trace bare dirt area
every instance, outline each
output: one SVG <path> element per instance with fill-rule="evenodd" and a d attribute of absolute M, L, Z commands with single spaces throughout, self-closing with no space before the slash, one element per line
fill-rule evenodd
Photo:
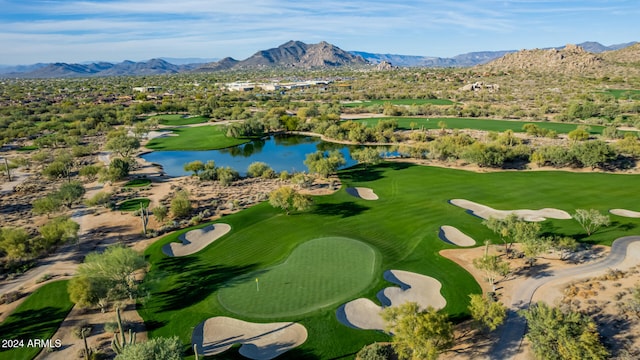
<path fill-rule="evenodd" d="M 560 278 L 536 289 L 531 302 L 544 301 L 552 305 L 557 305 L 588 314 L 594 318 L 603 337 L 603 341 L 615 356 L 630 354 L 636 359 L 639 354 L 633 352 L 640 348 L 640 317 L 625 306 L 632 294 L 635 285 L 640 284 L 640 244 L 635 243 L 629 246 L 625 260 L 613 268 L 605 269 L 595 273 L 587 273 L 581 277 Z M 540 279 L 562 270 L 568 270 L 586 264 L 595 264 L 609 255 L 610 247 L 595 246 L 590 249 L 576 253 L 569 261 L 560 260 L 558 256 L 552 253 L 537 260 L 534 266 L 528 267 L 523 258 L 508 259 L 513 272 L 498 282 L 496 292 L 500 301 L 509 306 L 523 283 L 530 279 Z M 456 327 L 457 343 L 452 350 L 442 356 L 446 359 L 497 359 L 492 350 L 499 339 L 499 330 L 491 334 L 483 334 L 474 329 L 469 321 Z M 485 293 L 492 290 L 485 278 L 484 274 L 472 265 L 473 259 L 480 257 L 484 254 L 484 246 L 471 249 L 454 249 L 444 250 L 439 253 L 452 260 L 470 272 L 481 286 Z M 521 360 L 535 359 L 526 339 L 517 353 L 510 358 Z M 492 245 L 488 251 L 492 254 L 500 254 L 504 256 L 504 247 L 500 245 Z M 513 250 L 520 251 L 517 243 Z"/>
<path fill-rule="evenodd" d="M 111 342 L 114 337 L 113 329 L 118 329 L 114 324 L 117 318 L 115 308 L 111 308 L 104 313 L 96 309 L 81 309 L 75 305 L 51 339 L 61 339 L 62 346 L 54 351 L 43 351 L 34 359 L 61 360 L 83 358 L 84 346 L 82 339 L 77 335 L 82 327 L 89 328 L 87 339 L 87 345 L 92 351 L 101 353 L 108 357 L 116 356 L 111 347 Z M 136 333 L 136 342 L 143 342 L 147 340 L 147 335 L 142 318 L 138 314 L 132 301 L 121 305 L 121 318 L 126 332 L 129 328 Z"/>

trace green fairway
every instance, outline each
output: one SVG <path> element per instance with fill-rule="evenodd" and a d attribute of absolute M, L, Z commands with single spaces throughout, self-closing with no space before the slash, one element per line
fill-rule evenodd
<path fill-rule="evenodd" d="M 209 118 L 202 116 L 194 116 L 175 114 L 163 114 L 152 117 L 159 120 L 159 124 L 173 126 L 179 126 L 195 124 L 204 123 L 208 122 Z"/>
<path fill-rule="evenodd" d="M 145 187 L 150 185 L 151 184 L 151 180 L 147 179 L 133 179 L 124 184 L 123 187 L 130 188 L 141 187 Z"/>
<path fill-rule="evenodd" d="M 307 241 L 296 248 L 284 263 L 242 277 L 238 282 L 220 290 L 218 298 L 223 307 L 230 311 L 244 316 L 273 318 L 299 315 L 319 309 L 329 304 L 334 304 L 347 299 L 367 288 L 372 281 L 376 263 L 376 251 L 365 243 L 347 238 L 332 237 Z"/>
<path fill-rule="evenodd" d="M 362 101 L 352 102 L 343 103 L 342 106 L 348 108 L 363 107 L 367 107 L 375 105 L 384 105 L 385 103 L 389 103 L 393 105 L 421 105 L 425 104 L 438 105 L 452 105 L 455 103 L 447 99 L 399 99 L 383 100 L 378 99 L 374 100 L 366 100 Z"/>
<path fill-rule="evenodd" d="M 34 292 L 7 317 L 0 325 L 0 333 L 3 340 L 13 340 L 11 344 L 19 344 L 22 340 L 22 346 L 17 348 L 9 349 L 5 347 L 8 343 L 3 343 L 3 348 L 0 348 L 0 359 L 27 360 L 34 358 L 43 348 L 39 346 L 29 346 L 29 340 L 41 339 L 56 341 L 52 337 L 74 304 L 69 299 L 67 288 L 68 280 L 52 282 L 44 285 Z M 51 347 L 55 346 L 53 342 Z"/>
<path fill-rule="evenodd" d="M 225 148 L 245 143 L 251 139 L 239 139 L 226 136 L 226 130 L 224 126 L 218 125 L 212 126 L 189 127 L 181 128 L 175 128 L 167 129 L 179 136 L 169 136 L 153 139 L 147 143 L 146 147 L 155 150 L 212 150 Z"/>
<path fill-rule="evenodd" d="M 606 211 L 612 208 L 624 208 L 638 211 L 639 196 L 635 191 L 640 175 L 556 172 L 502 172 L 482 173 L 388 162 L 365 170 L 358 167 L 341 171 L 342 189 L 335 194 L 314 197 L 314 208 L 307 213 L 286 215 L 265 202 L 234 214 L 223 217 L 222 221 L 232 226 L 233 231 L 197 254 L 180 258 L 164 256 L 160 248 L 190 229 L 181 230 L 156 241 L 145 252 L 152 266 L 146 280 L 151 295 L 140 307 L 140 313 L 147 323 L 152 336 L 178 336 L 185 345 L 189 344 L 193 327 L 209 317 L 228 316 L 255 322 L 296 321 L 307 327 L 309 338 L 300 348 L 282 355 L 283 359 L 315 358 L 326 359 L 347 357 L 373 341 L 388 341 L 388 337 L 380 332 L 353 329 L 340 324 L 336 318 L 336 309 L 346 301 L 365 297 L 377 302 L 376 293 L 391 284 L 383 280 L 383 271 L 391 269 L 405 270 L 434 277 L 442 283 L 442 295 L 448 300 L 444 310 L 455 319 L 467 316 L 468 294 L 480 292 L 480 287 L 470 275 L 456 264 L 440 256 L 438 251 L 456 247 L 437 238 L 441 225 L 454 226 L 481 244 L 487 239 L 500 240 L 482 224 L 482 220 L 449 203 L 451 199 L 459 198 L 474 201 L 500 210 L 556 208 L 572 213 L 579 208 Z M 282 265 L 308 253 L 303 245 L 321 238 L 341 238 L 356 239 L 374 249 L 378 255 L 372 278 L 367 277 L 361 286 L 347 293 L 344 300 L 322 294 L 322 286 L 311 288 L 308 295 L 309 313 L 268 317 L 262 312 L 274 303 L 275 293 L 261 305 L 259 297 L 250 297 L 257 276 L 261 292 L 266 290 L 270 283 L 299 271 Z M 588 237 L 574 220 L 549 220 L 542 223 L 543 233 L 572 236 L 584 242 L 609 244 L 618 237 L 639 232 L 640 220 L 611 216 L 612 225 Z M 357 186 L 371 187 L 380 198 L 375 201 L 367 201 L 350 196 L 344 189 Z M 342 271 L 331 260 L 309 259 L 312 270 L 338 273 Z M 289 291 L 279 290 L 283 301 L 293 304 Z M 238 358 L 237 350 L 232 350 L 218 358 Z M 301 279 L 318 279 L 318 274 L 296 275 Z M 237 286 L 236 295 L 228 298 L 226 293 Z M 318 305 L 320 297 L 326 297 L 328 303 Z M 292 284 L 278 283 L 281 290 Z M 251 314 L 254 306 L 262 311 Z M 289 308 L 303 308 L 302 303 Z M 249 299 L 241 299 L 243 291 Z"/>
<path fill-rule="evenodd" d="M 512 130 L 515 132 L 524 132 L 523 125 L 528 123 L 532 123 L 542 128 L 556 131 L 559 134 L 564 134 L 576 129 L 578 125 L 566 123 L 514 121 L 503 120 L 468 118 L 426 118 L 404 117 L 386 117 L 384 118 L 373 118 L 353 120 L 353 121 L 365 123 L 368 126 L 375 126 L 379 121 L 386 120 L 397 120 L 399 129 L 406 130 L 411 130 L 411 123 L 415 123 L 414 130 L 422 128 L 427 129 L 440 129 L 439 122 L 444 122 L 448 130 L 457 129 L 473 129 L 477 130 L 501 132 L 508 130 Z M 590 125 L 589 133 L 594 134 L 602 134 L 603 126 Z"/>
<path fill-rule="evenodd" d="M 39 149 L 39 147 L 35 145 L 30 145 L 28 146 L 23 146 L 17 149 L 17 151 L 22 152 L 33 151 Z"/>
<path fill-rule="evenodd" d="M 140 210 L 141 205 L 140 204 L 145 208 L 149 206 L 150 200 L 151 199 L 145 198 L 137 198 L 133 199 L 129 199 L 124 201 L 119 204 L 118 205 L 117 210 L 122 211 L 135 211 Z"/>

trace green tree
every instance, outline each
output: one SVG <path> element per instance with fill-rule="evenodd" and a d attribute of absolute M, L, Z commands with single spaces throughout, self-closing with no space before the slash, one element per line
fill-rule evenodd
<path fill-rule="evenodd" d="M 197 175 L 198 177 L 198 172 L 204 170 L 204 164 L 201 160 L 196 160 L 185 164 L 183 168 L 184 168 L 185 171 L 192 171 L 196 177 Z"/>
<path fill-rule="evenodd" d="M 476 294 L 470 294 L 470 303 L 468 308 L 474 321 L 478 327 L 484 331 L 493 331 L 505 321 L 507 311 L 506 307 L 500 302 L 496 301 L 489 297 Z"/>
<path fill-rule="evenodd" d="M 515 223 L 519 221 L 518 215 L 512 213 L 502 219 L 496 218 L 494 217 L 490 217 L 482 222 L 483 226 L 484 225 L 500 237 L 505 246 L 505 252 L 509 253 L 510 249 L 510 245 L 513 241 L 513 230 Z"/>
<path fill-rule="evenodd" d="M 7 259 L 12 261 L 21 259 L 27 256 L 27 243 L 29 239 L 29 235 L 27 231 L 21 228 L 5 227 L 0 228 L 0 251 L 2 251 Z"/>
<path fill-rule="evenodd" d="M 527 321 L 528 329 L 526 336 L 530 342 L 533 350 L 538 358 L 554 360 L 575 360 L 579 359 L 602 360 L 608 358 L 609 354 L 607 350 L 602 344 L 594 321 L 586 315 L 575 312 L 562 312 L 558 307 L 552 307 L 542 302 L 533 305 L 527 310 L 521 312 Z"/>
<path fill-rule="evenodd" d="M 568 138 L 573 141 L 575 142 L 588 140 L 589 136 L 589 132 L 584 129 L 584 128 L 580 127 L 568 133 Z"/>
<path fill-rule="evenodd" d="M 308 210 L 312 205 L 312 201 L 310 197 L 300 194 L 292 188 L 287 186 L 283 186 L 271 192 L 269 196 L 269 203 L 274 207 L 283 209 L 288 216 L 291 210 L 304 211 Z"/>
<path fill-rule="evenodd" d="M 93 165 L 88 165 L 79 169 L 79 175 L 85 178 L 90 181 L 94 181 L 96 179 L 102 168 L 101 166 Z"/>
<path fill-rule="evenodd" d="M 269 172 L 270 169 L 272 173 L 273 171 L 269 165 L 263 162 L 254 162 L 249 165 L 247 172 L 247 175 L 252 178 L 259 177 L 263 176 L 264 174 Z"/>
<path fill-rule="evenodd" d="M 239 178 L 239 173 L 232 168 L 230 167 L 219 167 L 217 168 L 216 169 L 216 176 L 221 185 L 226 186 L 230 185 L 231 183 Z"/>
<path fill-rule="evenodd" d="M 112 137 L 106 142 L 105 147 L 106 150 L 112 151 L 121 157 L 127 158 L 135 151 L 140 147 L 140 143 L 138 139 L 134 137 L 130 137 L 122 133 Z"/>
<path fill-rule="evenodd" d="M 169 338 L 163 337 L 157 337 L 150 339 L 145 342 L 137 343 L 123 347 L 122 351 L 114 358 L 117 360 L 178 360 L 182 359 L 182 343 L 177 336 L 174 336 Z"/>
<path fill-rule="evenodd" d="M 57 197 L 55 193 L 53 194 L 49 194 L 45 197 L 34 200 L 32 204 L 32 212 L 37 215 L 46 214 L 48 219 L 51 214 L 56 212 L 60 210 L 62 206 L 62 201 Z"/>
<path fill-rule="evenodd" d="M 364 163 L 366 169 L 368 165 L 374 165 L 380 163 L 382 159 L 379 152 L 375 149 L 371 147 L 364 147 L 364 148 L 352 151 L 351 154 L 352 158 L 360 163 Z"/>
<path fill-rule="evenodd" d="M 326 154 L 322 151 L 318 151 L 307 155 L 304 163 L 308 168 L 311 173 L 316 173 L 323 177 L 327 177 L 330 175 L 335 173 L 339 167 L 347 164 L 341 152 L 335 150 Z"/>
<path fill-rule="evenodd" d="M 486 278 L 488 282 L 492 287 L 495 292 L 495 285 L 497 281 L 497 277 L 500 276 L 504 277 L 509 274 L 510 270 L 509 262 L 504 261 L 500 256 L 494 255 L 490 255 L 486 254 L 481 257 L 474 259 L 473 262 L 474 267 L 484 272 Z"/>
<path fill-rule="evenodd" d="M 38 228 L 38 232 L 39 232 L 43 241 L 41 245 L 44 250 L 48 249 L 52 246 L 69 241 L 78 239 L 79 224 L 72 220 L 67 216 L 61 216 L 50 220 L 50 221 Z"/>
<path fill-rule="evenodd" d="M 610 222 L 609 216 L 601 213 L 595 209 L 576 209 L 574 214 L 572 216 L 581 226 L 586 232 L 588 236 L 589 236 L 595 232 L 601 227 L 605 226 L 609 226 Z"/>
<path fill-rule="evenodd" d="M 85 192 L 83 185 L 80 182 L 74 181 L 73 182 L 65 183 L 61 185 L 55 196 L 62 202 L 62 204 L 69 208 L 75 203 L 81 199 Z"/>
<path fill-rule="evenodd" d="M 191 201 L 189 199 L 189 194 L 185 190 L 181 190 L 176 193 L 174 197 L 171 201 L 170 206 L 171 213 L 172 213 L 174 218 L 181 218 L 186 217 L 190 214 L 192 209 L 191 205 Z"/>
<path fill-rule="evenodd" d="M 386 325 L 386 330 L 392 334 L 393 347 L 400 359 L 423 360 L 436 360 L 438 355 L 451 347 L 454 339 L 453 326 L 446 314 L 441 313 L 430 307 L 422 311 L 416 302 L 408 302 L 401 305 L 386 308 L 381 312 Z"/>
<path fill-rule="evenodd" d="M 574 144 L 570 151 L 575 158 L 582 166 L 594 169 L 597 167 L 601 167 L 610 161 L 615 158 L 615 154 L 608 144 L 599 140 L 592 141 L 588 141 Z"/>
<path fill-rule="evenodd" d="M 127 298 L 134 299 L 137 295 L 137 282 L 135 276 L 136 272 L 147 267 L 147 263 L 142 255 L 127 247 L 114 245 L 109 247 L 102 253 L 94 253 L 88 254 L 85 258 L 84 263 L 79 266 L 77 272 L 77 277 L 85 277 L 89 279 L 102 282 L 110 290 L 110 296 L 115 299 L 120 299 Z"/>
<path fill-rule="evenodd" d="M 109 289 L 107 283 L 102 282 L 101 279 L 95 277 L 79 276 L 75 276 L 69 281 L 67 289 L 71 301 L 81 307 L 86 308 L 94 306 L 100 306 L 103 313 L 105 310 L 104 306 L 109 298 Z"/>
<path fill-rule="evenodd" d="M 130 163 L 127 159 L 119 158 L 113 158 L 109 164 L 109 166 L 103 169 L 100 177 L 102 181 L 109 181 L 113 182 L 118 181 L 125 178 L 129 175 L 130 167 Z"/>

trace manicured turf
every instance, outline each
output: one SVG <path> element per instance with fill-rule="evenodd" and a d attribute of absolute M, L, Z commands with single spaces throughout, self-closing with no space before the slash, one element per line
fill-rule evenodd
<path fill-rule="evenodd" d="M 367 100 L 359 102 L 351 102 L 342 104 L 342 106 L 349 108 L 362 107 L 368 107 L 374 105 L 383 105 L 386 103 L 390 103 L 393 105 L 421 105 L 425 104 L 440 105 L 452 105 L 455 103 L 447 99 L 399 99 L 383 100 L 378 99 L 374 100 Z"/>
<path fill-rule="evenodd" d="M 377 302 L 376 293 L 391 284 L 382 279 L 383 270 L 394 269 L 412 271 L 434 277 L 443 284 L 442 294 L 448 300 L 444 311 L 457 318 L 467 315 L 468 294 L 481 292 L 479 286 L 469 274 L 454 263 L 438 255 L 441 249 L 456 247 L 439 240 L 438 233 L 441 225 L 450 225 L 473 237 L 480 245 L 487 239 L 500 240 L 481 224 L 482 220 L 447 202 L 455 198 L 463 198 L 503 210 L 524 208 L 533 209 L 553 207 L 572 212 L 578 208 L 594 208 L 604 212 L 613 207 L 639 210 L 640 196 L 635 192 L 640 176 L 616 174 L 553 172 L 508 172 L 480 173 L 399 163 L 385 163 L 365 170 L 357 168 L 341 171 L 342 189 L 333 195 L 314 197 L 315 206 L 309 213 L 286 215 L 264 203 L 225 217 L 221 221 L 232 225 L 232 231 L 199 253 L 181 258 L 171 258 L 161 254 L 163 244 L 173 241 L 188 229 L 169 235 L 150 246 L 146 253 L 152 266 L 146 278 L 151 294 L 140 310 L 153 336 L 179 336 L 187 349 L 194 326 L 211 316 L 229 316 L 249 321 L 298 321 L 307 328 L 310 337 L 300 348 L 282 355 L 283 359 L 325 359 L 349 357 L 367 344 L 389 338 L 380 332 L 351 329 L 337 322 L 335 312 L 343 300 L 299 316 L 268 318 L 236 315 L 220 304 L 219 295 L 225 288 L 234 284 L 255 281 L 255 273 L 269 270 L 286 261 L 295 249 L 311 239 L 327 237 L 344 237 L 364 242 L 377 250 L 380 260 L 372 280 L 364 289 L 350 295 L 349 300 L 364 296 Z M 610 244 L 617 237 L 639 232 L 640 220 L 611 216 L 613 225 L 588 237 L 574 220 L 551 220 L 541 223 L 544 233 L 573 236 L 585 242 Z M 380 198 L 375 201 L 361 200 L 348 195 L 344 189 L 351 186 L 372 187 Z M 240 358 L 236 350 L 231 350 L 218 358 Z"/>
<path fill-rule="evenodd" d="M 524 132 L 523 125 L 529 123 L 533 123 L 542 128 L 553 130 L 559 133 L 567 133 L 576 129 L 578 125 L 566 123 L 514 121 L 488 119 L 466 118 L 425 118 L 403 117 L 388 117 L 384 118 L 375 118 L 352 120 L 364 123 L 369 126 L 373 126 L 382 120 L 396 120 L 400 129 L 407 130 L 411 129 L 411 123 L 416 123 L 415 129 L 439 129 L 439 121 L 445 122 L 448 130 L 457 129 L 470 129 L 501 132 L 511 129 L 515 132 Z M 601 134 L 604 127 L 591 125 L 589 132 L 592 134 Z"/>
<path fill-rule="evenodd" d="M 149 185 L 151 184 L 151 180 L 147 179 L 133 179 L 124 184 L 123 187 L 130 188 L 140 187 L 144 187 Z"/>
<path fill-rule="evenodd" d="M 170 128 L 171 131 L 179 136 L 170 136 L 153 139 L 147 143 L 146 147 L 155 150 L 210 150 L 226 148 L 248 142 L 251 139 L 241 139 L 226 137 L 226 127 L 219 125 L 208 126 L 181 128 Z"/>
<path fill-rule="evenodd" d="M 29 146 L 23 146 L 17 149 L 17 151 L 22 152 L 31 151 L 39 149 L 39 147 L 35 145 L 31 145 Z"/>
<path fill-rule="evenodd" d="M 117 210 L 122 211 L 135 211 L 140 210 L 140 204 L 142 203 L 143 208 L 144 207 L 148 207 L 150 202 L 150 199 L 146 198 L 137 198 L 133 199 L 129 199 L 122 202 L 117 206 Z"/>
<path fill-rule="evenodd" d="M 271 318 L 296 316 L 319 309 L 326 305 L 350 299 L 353 294 L 357 294 L 368 287 L 372 281 L 376 264 L 376 253 L 373 248 L 362 242 L 345 238 L 332 237 L 310 240 L 298 246 L 284 262 L 271 268 L 258 271 L 242 277 L 234 284 L 222 289 L 217 296 L 220 302 L 228 311 L 245 316 Z"/>
<path fill-rule="evenodd" d="M 196 124 L 208 122 L 209 118 L 202 116 L 194 116 L 175 114 L 162 114 L 164 115 L 159 115 L 152 117 L 158 119 L 160 124 L 165 125 L 174 126 L 178 126 Z"/>
<path fill-rule="evenodd" d="M 67 280 L 52 282 L 41 287 L 33 293 L 8 316 L 0 325 L 0 337 L 4 340 L 22 340 L 23 347 L 11 349 L 0 348 L 0 359 L 29 360 L 36 356 L 43 349 L 39 347 L 28 347 L 28 341 L 36 339 L 47 339 L 56 340 L 52 337 L 74 304 L 69 299 L 67 291 Z"/>

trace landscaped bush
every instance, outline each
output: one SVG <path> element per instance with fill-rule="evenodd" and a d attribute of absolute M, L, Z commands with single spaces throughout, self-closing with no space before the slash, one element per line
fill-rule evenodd
<path fill-rule="evenodd" d="M 389 360 L 393 354 L 393 347 L 389 344 L 374 343 L 366 346 L 361 350 L 357 353 L 356 358 L 359 360 Z"/>

